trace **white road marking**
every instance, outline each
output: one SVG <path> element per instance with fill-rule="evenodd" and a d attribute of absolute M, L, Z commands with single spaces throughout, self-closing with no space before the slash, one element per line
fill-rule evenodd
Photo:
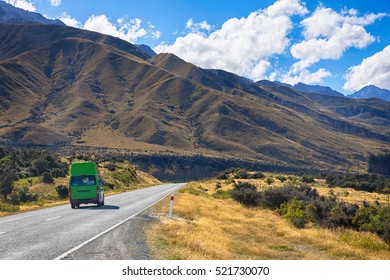
<path fill-rule="evenodd" d="M 170 192 L 167 194 L 159 200 L 148 206 L 131 216 L 113 226 L 106 230 L 100 233 L 86 241 L 70 250 L 61 255 L 54 259 L 55 260 L 60 260 L 64 259 L 64 258 L 77 250 L 93 241 L 101 236 L 118 227 L 134 217 L 138 215 L 147 209 L 151 207 L 161 201 L 172 193 L 173 192 Z M 186 184 L 183 184 L 180 188 L 184 186 Z M 176 191 L 178 189 L 177 187 Z"/>
<path fill-rule="evenodd" d="M 50 218 L 45 220 L 48 221 L 49 221 L 57 219 L 61 217 L 62 216 L 55 216 L 57 217 Z"/>
<path fill-rule="evenodd" d="M 0 232 L 0 235 L 4 234 L 6 232 Z"/>

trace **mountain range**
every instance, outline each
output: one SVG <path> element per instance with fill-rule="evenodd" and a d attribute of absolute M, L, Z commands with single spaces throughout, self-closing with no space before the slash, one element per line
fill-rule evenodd
<path fill-rule="evenodd" d="M 24 9 L 17 8 L 3 1 L 0 1 L 0 23 L 17 24 L 52 24 L 66 26 L 63 22 L 59 20 L 51 20 L 46 18 L 40 14 L 23 10 Z"/>
<path fill-rule="evenodd" d="M 366 86 L 354 93 L 346 96 L 339 92 L 334 90 L 327 86 L 313 85 L 309 85 L 299 82 L 293 86 L 289 84 L 278 82 L 275 83 L 293 88 L 302 92 L 310 92 L 328 95 L 332 96 L 345 97 L 357 99 L 364 98 L 378 98 L 383 100 L 390 101 L 390 90 L 383 89 L 373 85 Z"/>
<path fill-rule="evenodd" d="M 83 149 L 129 155 L 139 159 L 144 166 L 152 172 L 169 165 L 166 174 L 172 172 L 207 176 L 218 169 L 240 165 L 272 170 L 289 171 L 343 171 L 350 170 L 361 171 L 366 169 L 366 159 L 368 155 L 389 150 L 390 136 L 390 102 L 374 99 L 357 99 L 300 91 L 290 87 L 268 81 L 253 82 L 235 74 L 220 70 L 203 69 L 185 61 L 172 54 L 164 53 L 152 56 L 135 45 L 110 36 L 60 25 L 44 24 L 0 24 L 0 143 L 6 145 L 45 147 L 75 151 Z"/>

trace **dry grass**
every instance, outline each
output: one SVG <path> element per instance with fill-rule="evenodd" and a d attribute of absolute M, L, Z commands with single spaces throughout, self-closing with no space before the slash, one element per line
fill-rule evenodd
<path fill-rule="evenodd" d="M 148 239 L 153 257 L 159 259 L 278 259 L 390 259 L 390 249 L 377 235 L 346 230 L 333 231 L 313 226 L 305 229 L 297 229 L 270 210 L 253 209 L 244 207 L 231 199 L 216 199 L 210 194 L 214 192 L 215 181 L 191 183 L 186 186 L 176 195 L 174 207 L 174 217 L 171 221 L 163 214 L 168 212 L 169 203 L 167 199 L 161 202 L 156 209 L 160 222 L 153 224 L 147 232 Z M 228 189 L 230 184 L 222 184 L 222 189 Z"/>

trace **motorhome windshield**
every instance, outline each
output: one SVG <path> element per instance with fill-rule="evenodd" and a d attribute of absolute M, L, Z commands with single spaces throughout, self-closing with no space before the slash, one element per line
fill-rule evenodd
<path fill-rule="evenodd" d="M 71 186 L 77 187 L 78 186 L 89 186 L 96 185 L 96 180 L 95 176 L 91 175 L 82 175 L 80 176 L 72 176 L 71 179 Z"/>

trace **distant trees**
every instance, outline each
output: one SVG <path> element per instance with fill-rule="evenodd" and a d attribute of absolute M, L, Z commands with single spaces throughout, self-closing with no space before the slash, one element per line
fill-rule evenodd
<path fill-rule="evenodd" d="M 383 174 L 384 175 L 390 176 L 390 153 L 382 153 L 384 154 L 372 155 L 370 156 L 368 160 L 368 172 L 371 173 Z"/>
<path fill-rule="evenodd" d="M 371 192 L 385 193 L 389 193 L 390 189 L 390 179 L 386 179 L 384 176 L 375 174 L 340 174 L 336 175 L 330 174 L 325 177 L 327 184 L 331 187 L 351 188 L 357 190 Z"/>

